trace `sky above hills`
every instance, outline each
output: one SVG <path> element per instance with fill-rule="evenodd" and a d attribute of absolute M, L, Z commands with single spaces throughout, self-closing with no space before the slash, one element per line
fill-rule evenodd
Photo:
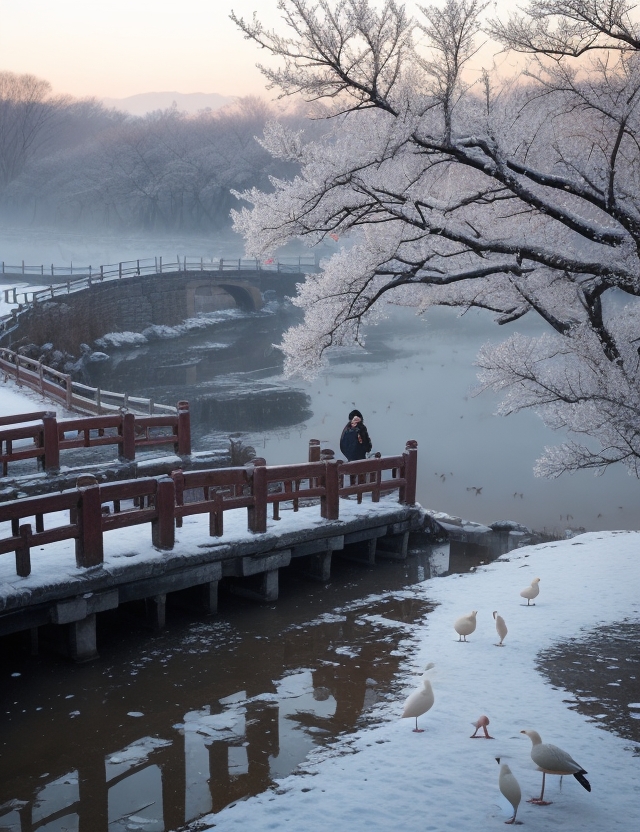
<path fill-rule="evenodd" d="M 79 97 L 123 98 L 142 93 L 173 90 L 183 93 L 217 93 L 227 96 L 261 95 L 274 98 L 274 93 L 266 91 L 263 77 L 255 65 L 257 61 L 268 62 L 269 57 L 246 39 L 228 17 L 232 9 L 240 16 L 250 18 L 255 10 L 265 26 L 284 29 L 276 0 L 182 0 L 178 3 L 167 0 L 111 0 L 107 3 L 82 0 L 32 0 L 28 3 L 0 0 L 0 70 L 34 74 L 49 81 L 55 91 Z M 509 0 L 499 0 L 491 5 L 499 12 L 509 7 Z"/>
<path fill-rule="evenodd" d="M 178 3 L 167 0 L 111 0 L 107 3 L 82 0 L 32 0 L 28 3 L 0 0 L 0 69 L 21 73 L 31 73 L 50 81 L 55 91 L 81 97 L 88 96 L 120 98 L 151 91 L 177 90 L 183 93 L 199 92 L 238 96 L 264 93 L 264 81 L 254 64 L 261 58 L 257 48 L 246 41 L 228 17 L 232 9 L 241 16 L 250 17 L 257 8 L 263 21 L 271 25 L 279 23 L 275 0 L 182 0 Z"/>

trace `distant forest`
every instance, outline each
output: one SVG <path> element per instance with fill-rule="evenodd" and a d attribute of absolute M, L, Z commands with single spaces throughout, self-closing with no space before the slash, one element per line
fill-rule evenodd
<path fill-rule="evenodd" d="M 140 118 L 105 106 L 96 99 L 80 99 L 54 94 L 48 82 L 30 75 L 22 75 L 0 71 L 0 217 L 15 224 L 156 231 L 218 231 L 230 227 L 229 209 L 240 204 L 231 191 L 254 187 L 270 191 L 270 177 L 292 176 L 295 167 L 272 157 L 254 138 L 261 135 L 266 123 L 276 117 L 291 126 L 317 131 L 318 124 L 297 113 L 282 113 L 259 98 L 245 98 L 220 110 L 189 115 L 176 109 L 158 110 Z"/>

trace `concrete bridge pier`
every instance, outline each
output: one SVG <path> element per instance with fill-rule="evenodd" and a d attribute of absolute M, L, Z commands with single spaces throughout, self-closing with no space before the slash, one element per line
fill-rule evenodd
<path fill-rule="evenodd" d="M 145 611 L 147 623 L 150 629 L 157 632 L 165 628 L 166 622 L 166 593 L 163 593 L 145 598 Z"/>
<path fill-rule="evenodd" d="M 96 638 L 96 614 L 94 613 L 79 621 L 73 622 L 68 625 L 68 654 L 75 662 L 80 663 L 87 662 L 98 658 Z"/>
<path fill-rule="evenodd" d="M 389 527 L 389 534 L 379 540 L 376 552 L 378 556 L 385 559 L 398 560 L 406 560 L 408 553 L 409 531 L 410 527 L 410 523 L 398 523 Z"/>
<path fill-rule="evenodd" d="M 331 572 L 331 568 L 332 550 L 328 550 L 301 557 L 298 569 L 303 575 L 313 580 L 326 583 L 330 580 Z"/>
<path fill-rule="evenodd" d="M 266 603 L 273 602 L 278 599 L 279 587 L 279 573 L 278 569 L 272 569 L 244 579 L 231 582 L 229 586 L 231 593 L 239 596 Z"/>
<path fill-rule="evenodd" d="M 81 663 L 93 660 L 98 658 L 96 635 L 96 613 L 117 608 L 119 602 L 117 589 L 99 593 L 91 593 L 64 601 L 57 602 L 51 610 L 51 620 L 53 624 L 59 625 L 59 631 L 63 636 L 59 642 L 61 651 L 76 662 Z"/>
<path fill-rule="evenodd" d="M 201 611 L 208 615 L 216 614 L 218 610 L 218 581 L 211 581 L 198 587 L 199 601 L 198 605 Z"/>
<path fill-rule="evenodd" d="M 292 547 L 292 559 L 298 572 L 311 579 L 322 582 L 330 581 L 332 555 L 334 551 L 344 549 L 344 535 L 332 537 L 309 541 Z"/>
<path fill-rule="evenodd" d="M 375 563 L 377 544 L 377 538 L 356 541 L 352 541 L 348 549 L 343 550 L 340 555 L 343 559 L 369 567 L 374 567 Z"/>
<path fill-rule="evenodd" d="M 223 564 L 223 576 L 232 578 L 229 584 L 231 593 L 263 602 L 272 602 L 277 600 L 279 587 L 278 576 L 279 567 L 289 566 L 291 561 L 291 550 L 287 549 L 261 556 L 247 556 Z"/>
<path fill-rule="evenodd" d="M 378 557 L 390 560 L 405 560 L 408 553 L 408 546 L 409 532 L 391 537 L 384 538 L 378 545 L 377 552 Z"/>
<path fill-rule="evenodd" d="M 378 539 L 387 535 L 388 531 L 387 525 L 379 527 L 360 530 L 344 535 L 344 544 L 345 548 L 340 552 L 340 556 L 345 559 L 354 562 L 370 567 L 375 566 L 377 545 Z"/>

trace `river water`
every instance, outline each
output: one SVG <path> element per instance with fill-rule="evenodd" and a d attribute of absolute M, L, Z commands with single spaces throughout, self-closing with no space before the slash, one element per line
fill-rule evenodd
<path fill-rule="evenodd" d="M 407 309 L 394 309 L 387 320 L 368 330 L 366 350 L 353 350 L 334 356 L 327 371 L 310 383 L 282 378 L 282 358 L 276 347 L 285 328 L 298 320 L 299 312 L 287 303 L 271 303 L 260 313 L 227 312 L 212 316 L 211 326 L 175 338 L 153 339 L 136 347 L 105 348 L 112 360 L 89 365 L 90 383 L 112 390 L 129 390 L 170 404 L 184 398 L 190 400 L 195 450 L 228 443 L 228 435 L 236 432 L 272 465 L 306 460 L 311 437 L 339 453 L 339 436 L 352 407 L 363 412 L 375 449 L 385 454 L 401 453 L 407 439 L 419 440 L 418 500 L 427 507 L 487 524 L 499 520 L 514 520 L 538 530 L 563 535 L 566 529 L 602 529 L 637 528 L 640 522 L 640 488 L 620 466 L 597 478 L 588 471 L 550 481 L 533 477 L 533 465 L 545 446 L 560 442 L 565 438 L 548 430 L 534 412 L 496 418 L 499 399 L 493 394 L 472 395 L 477 383 L 474 359 L 481 343 L 506 336 L 510 333 L 498 328 L 487 314 L 469 313 L 461 320 L 451 309 L 432 309 L 423 320 Z M 520 322 L 519 331 L 537 332 L 536 322 Z"/>

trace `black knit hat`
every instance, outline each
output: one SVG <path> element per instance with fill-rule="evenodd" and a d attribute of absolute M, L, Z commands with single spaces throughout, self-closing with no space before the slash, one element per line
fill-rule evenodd
<path fill-rule="evenodd" d="M 356 416 L 360 418 L 363 422 L 363 417 L 360 411 L 356 409 L 355 409 L 350 412 L 348 417 L 349 421 L 350 421 Z"/>

